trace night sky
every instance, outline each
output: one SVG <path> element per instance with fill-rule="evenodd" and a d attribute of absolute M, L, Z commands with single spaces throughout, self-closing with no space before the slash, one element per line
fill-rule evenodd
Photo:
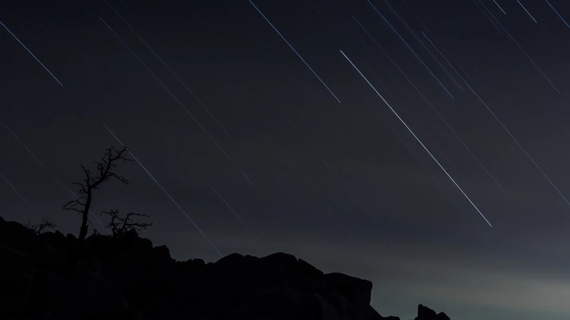
<path fill-rule="evenodd" d="M 568 319 L 570 315 L 570 111 L 568 107 L 570 58 L 570 2 L 561 0 L 372 0 L 257 1 L 177 0 L 40 1 L 22 0 L 0 3 L 0 214 L 7 220 L 39 222 L 43 215 L 53 220 L 62 232 L 78 234 L 80 215 L 60 209 L 78 189 L 71 182 L 84 179 L 80 164 L 91 166 L 111 146 L 127 145 L 137 161 L 119 165 L 119 172 L 131 181 L 128 187 L 111 181 L 97 191 L 92 209 L 96 216 L 109 209 L 147 214 L 154 225 L 143 234 L 157 245 L 168 245 L 175 260 L 197 258 L 212 262 L 232 252 L 262 256 L 279 251 L 294 254 L 326 272 L 342 272 L 374 282 L 372 304 L 380 314 L 412 318 L 419 302 L 460 320 L 537 319 Z M 104 232 L 95 219 L 92 226 Z"/>

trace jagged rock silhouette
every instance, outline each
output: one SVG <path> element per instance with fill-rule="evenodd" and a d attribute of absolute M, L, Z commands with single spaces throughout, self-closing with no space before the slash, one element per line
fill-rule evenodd
<path fill-rule="evenodd" d="M 69 253 L 75 249 L 77 238 L 71 235 L 65 236 L 58 231 L 35 235 L 20 223 L 4 221 L 0 216 L 0 319 L 123 320 L 191 320 L 291 319 L 322 320 L 399 320 L 399 317 L 382 317 L 370 305 L 372 282 L 337 273 L 325 274 L 308 263 L 289 254 L 277 253 L 261 258 L 231 254 L 207 265 L 201 258 L 182 262 L 171 258 L 168 248 L 164 246 L 153 247 L 152 242 L 133 233 L 119 239 L 97 234 L 86 239 L 86 256 L 80 260 L 79 270 L 69 268 Z M 420 305 L 417 320 L 449 320 L 447 316 Z"/>
<path fill-rule="evenodd" d="M 450 320 L 450 318 L 443 312 L 437 313 L 433 310 L 420 304 L 418 307 L 418 315 L 415 320 Z"/>

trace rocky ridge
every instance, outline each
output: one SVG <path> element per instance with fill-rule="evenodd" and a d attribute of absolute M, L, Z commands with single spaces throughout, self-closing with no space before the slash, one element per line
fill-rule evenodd
<path fill-rule="evenodd" d="M 78 268 L 70 271 L 69 258 L 78 242 L 72 234 L 65 236 L 58 231 L 36 235 L 23 225 L 12 221 L 7 222 L 0 217 L 0 319 L 77 320 L 229 320 L 254 319 L 343 320 L 399 320 L 399 317 L 383 317 L 370 306 L 372 282 L 337 273 L 325 274 L 308 263 L 289 254 L 277 253 L 261 258 L 231 254 L 213 263 L 206 263 L 200 259 L 177 261 L 171 258 L 168 247 L 154 246 L 150 240 L 139 237 L 135 232 L 118 239 L 94 234 L 85 240 L 86 253 Z M 419 304 L 417 320 L 449 320 L 448 316 Z"/>

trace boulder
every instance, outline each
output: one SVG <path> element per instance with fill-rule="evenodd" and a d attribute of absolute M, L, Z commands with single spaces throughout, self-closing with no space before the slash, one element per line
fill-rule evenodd
<path fill-rule="evenodd" d="M 370 281 L 360 279 L 338 273 L 330 273 L 323 276 L 328 288 L 339 293 L 343 296 L 355 306 L 358 307 L 362 307 L 370 304 L 372 285 Z"/>
<path fill-rule="evenodd" d="M 450 319 L 445 313 L 441 312 L 437 314 L 436 313 L 435 311 L 421 304 L 418 307 L 418 315 L 415 320 L 450 320 Z"/>

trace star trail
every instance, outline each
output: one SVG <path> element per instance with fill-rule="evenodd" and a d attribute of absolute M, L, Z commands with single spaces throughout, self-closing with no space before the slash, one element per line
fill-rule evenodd
<path fill-rule="evenodd" d="M 62 87 L 63 85 L 53 74 L 34 54 L 26 47 L 14 33 L 3 23 L 0 20 L 0 25 L 2 25 L 9 34 L 13 36 L 16 41 L 36 60 L 53 78 L 56 82 L 57 81 Z"/>
<path fill-rule="evenodd" d="M 422 303 L 444 311 L 454 320 L 544 319 L 567 320 L 570 312 L 565 296 L 570 289 L 570 232 L 570 118 L 568 90 L 570 75 L 570 2 L 561 0 L 477 0 L 465 1 L 377 0 L 355 1 L 332 0 L 296 1 L 252 0 L 213 1 L 151 0 L 56 1 L 20 0 L 0 3 L 0 148 L 0 210 L 3 219 L 37 223 L 47 216 L 65 234 L 79 232 L 80 216 L 61 209 L 66 202 L 80 199 L 74 182 L 84 181 L 79 165 L 91 166 L 109 146 L 126 147 L 132 162 L 121 163 L 116 170 L 130 181 L 128 187 L 109 180 L 94 192 L 88 218 L 91 226 L 109 235 L 108 218 L 100 213 L 111 209 L 148 215 L 153 225 L 142 233 L 156 245 L 167 245 L 173 258 L 183 261 L 198 258 L 210 263 L 234 252 L 262 257 L 278 251 L 292 254 L 327 272 L 342 272 L 374 282 L 371 304 L 381 314 L 411 319 L 413 306 Z"/>
<path fill-rule="evenodd" d="M 410 133 L 417 141 L 444 172 L 465 197 L 487 223 L 488 225 L 492 227 L 491 223 L 487 219 L 483 214 L 473 202 L 451 176 L 447 171 L 430 151 L 407 124 L 394 109 L 384 98 L 368 80 L 345 54 L 341 51 L 342 54 L 349 62 L 371 87 L 394 114 L 402 123 Z"/>

